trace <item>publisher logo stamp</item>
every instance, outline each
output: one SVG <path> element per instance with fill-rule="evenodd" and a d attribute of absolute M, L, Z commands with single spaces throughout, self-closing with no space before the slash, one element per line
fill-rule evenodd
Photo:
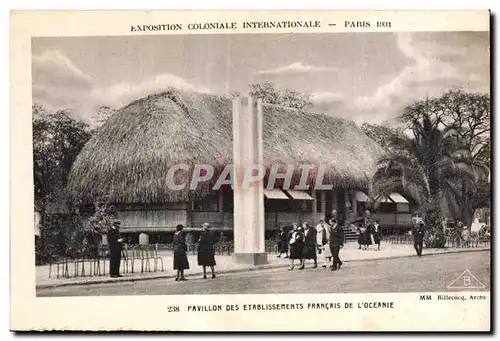
<path fill-rule="evenodd" d="M 466 269 L 463 273 L 450 283 L 447 287 L 447 289 L 484 289 L 487 287 L 477 279 L 470 271 L 471 270 Z"/>

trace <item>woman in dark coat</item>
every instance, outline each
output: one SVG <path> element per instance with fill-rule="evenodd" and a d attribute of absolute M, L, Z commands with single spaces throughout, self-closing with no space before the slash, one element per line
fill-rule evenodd
<path fill-rule="evenodd" d="M 296 226 L 298 225 L 294 224 L 294 229 L 292 233 L 291 232 L 290 245 L 290 257 L 289 257 L 292 261 L 289 270 L 293 270 L 294 268 L 294 263 L 295 259 L 299 259 L 300 263 L 302 263 L 302 261 L 304 242 L 302 228 Z"/>
<path fill-rule="evenodd" d="M 198 265 L 203 267 L 203 278 L 206 279 L 206 268 L 208 265 L 211 269 L 212 274 L 212 278 L 216 278 L 214 266 L 216 265 L 215 258 L 214 246 L 215 242 L 215 238 L 209 229 L 209 224 L 207 223 L 202 224 L 203 231 L 198 242 Z"/>
<path fill-rule="evenodd" d="M 189 268 L 189 264 L 187 256 L 187 244 L 186 246 L 184 235 L 182 231 L 184 226 L 180 224 L 177 225 L 173 240 L 173 250 L 174 254 L 173 259 L 173 266 L 174 270 L 177 270 L 177 275 L 174 281 L 185 281 L 184 274 L 184 270 Z"/>
<path fill-rule="evenodd" d="M 281 226 L 279 230 L 278 239 L 278 257 L 281 257 L 281 253 L 285 253 L 286 257 L 284 258 L 288 258 L 288 249 L 289 237 L 287 232 L 284 227 L 285 226 Z"/>
<path fill-rule="evenodd" d="M 314 260 L 314 268 L 317 268 L 317 256 L 316 251 L 317 247 L 316 234 L 316 230 L 310 227 L 310 225 L 306 222 L 303 223 L 304 235 L 304 241 L 303 252 L 300 269 L 304 269 L 305 265 L 305 259 L 310 260 L 310 259 Z"/>

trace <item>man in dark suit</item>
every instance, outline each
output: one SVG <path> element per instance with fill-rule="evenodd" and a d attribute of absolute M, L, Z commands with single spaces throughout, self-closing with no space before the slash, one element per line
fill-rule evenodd
<path fill-rule="evenodd" d="M 339 250 L 343 247 L 344 243 L 344 233 L 343 229 L 339 224 L 337 219 L 332 218 L 329 222 L 330 235 L 329 242 L 330 247 L 333 260 L 331 267 L 332 272 L 333 271 L 341 268 L 342 264 L 343 264 L 339 257 Z"/>
<path fill-rule="evenodd" d="M 120 222 L 116 219 L 112 224 L 111 228 L 107 231 L 107 237 L 109 250 L 110 266 L 110 275 L 112 278 L 121 277 L 119 270 L 120 269 L 121 255 L 123 239 L 120 236 L 119 232 Z"/>
<path fill-rule="evenodd" d="M 414 240 L 414 247 L 418 256 L 421 257 L 422 255 L 423 243 L 424 241 L 425 227 L 423 222 L 420 222 L 415 226 L 413 230 Z"/>

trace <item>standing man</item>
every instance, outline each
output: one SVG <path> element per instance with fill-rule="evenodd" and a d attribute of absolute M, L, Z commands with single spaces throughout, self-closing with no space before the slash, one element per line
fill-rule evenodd
<path fill-rule="evenodd" d="M 114 220 L 111 227 L 107 233 L 107 237 L 109 250 L 110 266 L 110 276 L 113 278 L 119 277 L 123 277 L 119 272 L 121 260 L 121 254 L 122 248 L 123 238 L 121 238 L 119 233 L 120 221 Z"/>
<path fill-rule="evenodd" d="M 382 234 L 381 232 L 380 225 L 378 220 L 377 219 L 374 223 L 374 229 L 373 234 L 374 242 L 377 246 L 377 251 L 380 251 L 380 247 Z"/>
<path fill-rule="evenodd" d="M 333 260 L 331 267 L 331 270 L 334 271 L 341 268 L 342 264 L 343 264 L 339 257 L 339 250 L 343 247 L 344 241 L 344 233 L 343 228 L 339 225 L 337 220 L 332 218 L 329 222 L 329 236 L 329 244 Z"/>
<path fill-rule="evenodd" d="M 325 216 L 325 224 L 328 225 L 331 219 L 339 220 L 338 219 L 338 213 L 336 209 L 333 209 L 330 214 Z"/>
<path fill-rule="evenodd" d="M 361 244 L 363 244 L 364 250 L 368 250 L 369 246 L 374 242 L 372 240 L 373 236 L 372 234 L 374 229 L 373 222 L 371 218 L 371 214 L 370 210 L 365 210 L 363 225 L 364 230 L 361 234 Z"/>
<path fill-rule="evenodd" d="M 415 227 L 413 231 L 414 239 L 414 247 L 418 256 L 421 257 L 422 255 L 423 244 L 425 231 L 424 223 L 420 221 Z"/>

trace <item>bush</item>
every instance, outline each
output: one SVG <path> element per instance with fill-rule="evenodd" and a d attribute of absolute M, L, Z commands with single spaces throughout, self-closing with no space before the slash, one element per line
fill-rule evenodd
<path fill-rule="evenodd" d="M 51 245 L 54 251 L 59 255 L 65 255 L 69 250 L 81 248 L 84 243 L 85 234 L 82 227 L 80 216 L 72 214 L 48 214 L 46 213 L 42 215 L 40 227 L 41 246 L 42 250 L 46 245 Z"/>

